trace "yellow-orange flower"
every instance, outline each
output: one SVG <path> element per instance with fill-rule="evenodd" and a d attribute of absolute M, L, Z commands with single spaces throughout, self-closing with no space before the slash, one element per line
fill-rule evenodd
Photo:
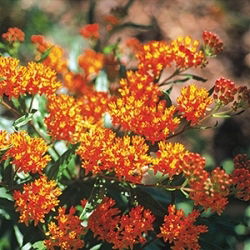
<path fill-rule="evenodd" d="M 156 154 L 157 157 L 153 159 L 154 171 L 156 172 L 158 171 L 164 174 L 167 174 L 170 178 L 174 175 L 178 175 L 178 174 L 182 173 L 183 163 L 184 156 L 188 154 L 188 152 L 182 144 L 178 143 L 167 143 L 162 141 L 158 143 L 159 149 L 159 150 Z"/>
<path fill-rule="evenodd" d="M 178 102 L 177 108 L 183 117 L 185 117 L 187 120 L 191 122 L 191 126 L 198 124 L 201 119 L 205 116 L 207 107 L 212 103 L 212 99 L 209 95 L 208 91 L 204 88 L 199 88 L 195 85 L 193 84 L 182 88 L 181 93 L 181 94 L 177 99 L 177 104 Z"/>
<path fill-rule="evenodd" d="M 3 156 L 4 161 L 5 160 L 10 157 L 11 159 L 11 163 L 15 165 L 16 169 L 19 171 L 23 171 L 27 173 L 41 173 L 51 159 L 49 155 L 45 155 L 48 149 L 48 147 L 42 138 L 33 138 L 28 135 L 24 130 L 20 132 L 14 133 L 9 135 L 9 148 Z"/>
<path fill-rule="evenodd" d="M 20 222 L 25 223 L 28 227 L 28 223 L 33 219 L 36 226 L 39 222 L 43 223 L 45 222 L 44 217 L 59 204 L 58 196 L 62 195 L 61 194 L 61 190 L 57 187 L 57 183 L 53 180 L 49 181 L 46 176 L 42 176 L 33 182 L 23 185 L 23 191 L 15 190 L 13 194 L 13 197 L 15 201 L 16 210 L 20 213 Z"/>
<path fill-rule="evenodd" d="M 3 130 L 0 130 L 0 151 L 3 150 L 9 149 L 8 148 L 10 144 L 10 143 L 7 131 Z"/>
<path fill-rule="evenodd" d="M 52 137 L 58 140 L 65 140 L 71 142 L 75 142 L 76 137 L 80 133 L 83 128 L 82 127 L 83 118 L 81 114 L 81 110 L 73 96 L 63 95 L 54 95 L 49 98 L 48 102 L 48 106 L 49 116 L 45 118 L 45 122 Z"/>
<path fill-rule="evenodd" d="M 102 69 L 103 65 L 104 58 L 103 54 L 95 52 L 94 50 L 88 49 L 86 50 L 85 50 L 83 54 L 80 55 L 78 59 L 79 65 L 84 71 L 84 72 L 88 78 L 94 75 L 95 75 Z"/>
<path fill-rule="evenodd" d="M 7 32 L 2 34 L 2 38 L 10 43 L 17 42 L 23 42 L 24 40 L 25 35 L 23 31 L 20 29 L 16 27 L 12 27 L 10 28 L 9 28 Z"/>
<path fill-rule="evenodd" d="M 57 223 L 53 222 L 53 221 L 49 223 L 48 228 L 49 231 L 45 235 L 49 238 L 43 242 L 46 244 L 47 249 L 52 250 L 56 249 L 58 247 L 61 249 L 66 250 L 70 249 L 75 250 L 81 249 L 84 245 L 84 241 L 80 238 L 85 234 L 85 230 L 83 226 L 81 225 L 81 221 L 79 217 L 75 215 L 74 216 L 76 209 L 73 207 L 70 208 L 69 213 L 66 213 L 66 208 L 64 207 L 59 207 L 58 211 L 58 215 L 54 217 L 57 221 Z"/>
<path fill-rule="evenodd" d="M 62 85 L 56 79 L 56 72 L 52 70 L 44 65 L 39 63 L 31 62 L 26 66 L 19 66 L 19 60 L 10 57 L 6 58 L 4 57 L 0 57 L 0 80 L 1 78 L 0 85 L 0 95 L 6 94 L 9 98 L 14 97 L 16 98 L 23 94 L 27 93 L 32 94 L 38 94 L 43 95 L 41 94 L 49 95 L 53 94 Z"/>
<path fill-rule="evenodd" d="M 173 243 L 171 249 L 178 250 L 186 250 L 184 249 L 197 250 L 201 248 L 198 242 L 198 238 L 201 233 L 207 232 L 207 226 L 203 225 L 194 225 L 194 223 L 200 214 L 197 210 L 193 210 L 192 213 L 186 216 L 185 215 L 183 210 L 177 210 L 173 204 L 168 207 L 168 212 L 169 214 L 164 217 L 164 222 L 160 228 L 161 233 L 156 236 L 163 238 L 165 242 Z"/>

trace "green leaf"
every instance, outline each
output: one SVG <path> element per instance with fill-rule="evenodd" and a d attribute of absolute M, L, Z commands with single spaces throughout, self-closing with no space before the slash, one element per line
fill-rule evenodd
<path fill-rule="evenodd" d="M 32 120 L 34 113 L 38 110 L 34 110 L 34 109 L 30 112 L 32 113 L 26 114 L 14 121 L 16 122 L 13 123 L 13 127 L 16 129 L 14 130 L 17 130 L 21 127 L 25 125 L 30 121 Z"/>
<path fill-rule="evenodd" d="M 42 62 L 47 58 L 51 51 L 51 49 L 55 46 L 51 46 L 53 47 L 48 48 L 41 56 L 39 60 L 36 61 L 37 63 L 41 63 Z"/>
<path fill-rule="evenodd" d="M 227 113 L 216 113 L 212 115 L 213 117 L 220 118 L 230 118 L 231 116 Z"/>
<path fill-rule="evenodd" d="M 198 81 L 205 82 L 208 80 L 204 78 L 197 75 L 191 74 L 180 74 L 181 76 L 185 76 L 189 79 L 193 79 Z"/>
<path fill-rule="evenodd" d="M 46 248 L 44 244 L 44 241 L 38 241 L 36 242 L 31 246 L 35 249 L 38 250 L 46 250 Z"/>
<path fill-rule="evenodd" d="M 48 172 L 47 176 L 51 179 L 59 179 L 62 177 L 63 173 L 66 169 L 70 163 L 73 158 L 75 157 L 74 154 L 79 145 L 80 144 L 73 144 L 75 145 L 71 145 L 71 146 L 66 152 L 61 155 L 57 161 L 53 164 L 51 166 Z"/>

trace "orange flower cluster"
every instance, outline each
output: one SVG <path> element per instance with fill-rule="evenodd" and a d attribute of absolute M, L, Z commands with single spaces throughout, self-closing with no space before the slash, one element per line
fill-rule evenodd
<path fill-rule="evenodd" d="M 199 235 L 202 233 L 207 232 L 207 227 L 204 225 L 194 225 L 194 223 L 200 214 L 197 210 L 193 210 L 192 213 L 185 217 L 183 210 L 177 210 L 174 205 L 169 205 L 168 210 L 169 214 L 164 217 L 164 222 L 160 229 L 161 229 L 161 233 L 157 236 L 163 238 L 165 242 L 173 243 L 172 249 L 177 250 L 181 250 L 190 249 L 197 250 L 201 248 L 198 242 Z"/>
<path fill-rule="evenodd" d="M 88 227 L 99 239 L 104 240 L 114 245 L 113 248 L 117 249 L 132 248 L 134 244 L 140 243 L 144 243 L 145 241 L 146 232 L 153 229 L 153 223 L 155 219 L 151 212 L 141 206 L 138 206 L 130 210 L 129 214 L 125 215 L 118 215 L 122 212 L 117 208 L 114 208 L 115 202 L 113 199 L 105 198 L 103 202 L 97 207 L 91 215 L 88 222 Z"/>
<path fill-rule="evenodd" d="M 51 159 L 49 155 L 43 155 L 48 151 L 48 147 L 42 138 L 32 138 L 24 131 L 11 134 L 8 136 L 6 132 L 1 132 L 2 136 L 2 141 L 0 141 L 0 148 L 4 148 L 8 145 L 8 150 L 4 154 L 2 160 L 6 160 L 7 158 L 11 158 L 11 163 L 15 165 L 18 172 L 23 171 L 26 173 L 37 173 L 41 174 L 43 169 L 45 168 L 47 164 Z M 3 140 L 3 145 L 2 143 Z"/>
<path fill-rule="evenodd" d="M 235 96 L 237 92 L 237 88 L 234 82 L 228 79 L 226 79 L 223 77 L 218 79 L 217 79 L 215 83 L 214 90 L 213 98 L 218 102 L 219 102 L 224 105 L 226 105 L 229 103 L 234 101 Z"/>
<path fill-rule="evenodd" d="M 138 51 L 137 56 L 139 63 L 138 67 L 140 71 L 151 73 L 158 79 L 159 75 L 164 68 L 169 67 L 174 63 L 178 69 L 186 69 L 191 67 L 204 66 L 206 63 L 206 59 L 203 51 L 198 49 L 199 45 L 199 41 L 195 40 L 188 36 L 184 37 L 179 37 L 175 40 L 174 40 L 169 44 L 163 41 L 152 41 L 142 46 L 140 50 Z"/>
<path fill-rule="evenodd" d="M 120 83 L 122 87 L 118 90 L 122 96 L 109 104 L 109 111 L 112 117 L 112 122 L 116 125 L 121 125 L 123 129 L 135 132 L 136 133 L 145 136 L 147 140 L 158 141 L 166 138 L 169 134 L 175 130 L 179 123 L 179 119 L 174 116 L 176 110 L 174 106 L 166 107 L 166 102 L 159 99 L 160 92 L 157 86 L 153 82 L 153 78 L 148 75 L 142 74 L 138 72 L 127 72 L 127 79 L 122 79 Z"/>
<path fill-rule="evenodd" d="M 232 183 L 232 180 L 228 174 L 222 169 L 218 167 L 216 168 L 210 173 L 205 170 L 205 159 L 198 154 L 190 153 L 184 157 L 183 166 L 183 171 L 185 175 L 189 182 L 189 185 L 191 190 L 189 195 L 192 200 L 194 200 L 195 205 L 201 205 L 206 209 L 210 209 L 220 214 L 221 214 L 228 202 L 227 197 L 230 191 L 230 187 Z"/>
<path fill-rule="evenodd" d="M 102 69 L 103 65 L 104 58 L 103 54 L 95 52 L 95 51 L 90 49 L 86 49 L 83 54 L 80 55 L 78 59 L 79 66 L 83 69 L 85 74 L 87 78 L 88 79 L 95 75 Z"/>
<path fill-rule="evenodd" d="M 207 107 L 212 103 L 212 99 L 209 95 L 208 91 L 204 88 L 199 88 L 195 85 L 193 84 L 182 88 L 181 93 L 181 94 L 177 99 L 177 108 L 181 115 L 191 122 L 191 126 L 197 125 L 204 116 L 205 116 Z"/>
<path fill-rule="evenodd" d="M 54 222 L 50 222 L 48 226 L 48 230 L 50 230 L 45 234 L 50 238 L 44 241 L 47 248 L 47 249 L 52 250 L 59 248 L 64 250 L 73 249 L 71 250 L 76 250 L 81 249 L 84 245 L 84 241 L 80 239 L 85 233 L 84 227 L 81 225 L 81 221 L 79 217 L 75 215 L 75 208 L 71 207 L 68 214 L 66 214 L 66 210 L 65 207 L 59 207 L 58 211 L 58 215 L 54 217 L 57 221 L 57 223 Z"/>
<path fill-rule="evenodd" d="M 47 41 L 44 36 L 40 35 L 33 35 L 31 38 L 32 43 L 36 45 L 38 53 L 37 58 L 39 61 L 43 53 L 45 53 L 49 48 L 50 50 L 48 55 L 42 62 L 43 64 L 55 70 L 56 72 L 61 73 L 67 73 L 68 71 L 67 66 L 67 62 L 64 56 L 64 52 L 62 48 L 52 43 Z"/>
<path fill-rule="evenodd" d="M 23 94 L 27 93 L 32 94 L 38 94 L 43 95 L 41 94 L 49 95 L 53 94 L 60 86 L 61 88 L 61 83 L 57 82 L 56 77 L 56 72 L 52 70 L 44 65 L 39 63 L 31 62 L 26 66 L 19 66 L 19 60 L 10 57 L 6 58 L 4 57 L 0 57 L 0 77 L 1 81 L 0 90 L 0 95 L 6 94 L 9 98 L 14 97 L 16 98 Z"/>
<path fill-rule="evenodd" d="M 99 24 L 95 23 L 93 24 L 88 24 L 84 26 L 80 29 L 80 33 L 83 37 L 93 39 L 99 39 L 100 36 L 99 31 Z"/>
<path fill-rule="evenodd" d="M 42 176 L 33 182 L 26 184 L 24 184 L 22 192 L 15 190 L 13 194 L 13 197 L 15 201 L 16 210 L 20 213 L 20 222 L 25 223 L 27 227 L 30 220 L 34 220 L 35 227 L 39 222 L 45 223 L 44 217 L 59 204 L 58 196 L 62 195 L 61 194 L 61 190 L 57 186 L 56 182 L 53 180 L 49 181 L 46 176 Z"/>
<path fill-rule="evenodd" d="M 25 37 L 25 36 L 24 32 L 20 29 L 16 27 L 11 27 L 13 28 L 9 28 L 7 32 L 2 34 L 2 38 L 10 43 L 19 42 L 23 42 Z"/>
<path fill-rule="evenodd" d="M 76 153 L 81 157 L 82 162 L 82 166 L 85 170 L 87 175 L 90 172 L 95 173 L 93 174 L 99 173 L 102 171 L 109 170 L 113 165 L 108 162 L 106 153 L 107 149 L 111 147 L 115 138 L 115 134 L 111 130 L 100 127 L 91 127 L 87 133 L 82 133 L 79 139 L 81 143 Z"/>
<path fill-rule="evenodd" d="M 54 95 L 49 97 L 48 102 L 48 106 L 49 116 L 45 118 L 45 122 L 51 135 L 54 139 L 61 140 L 65 140 L 74 143 L 75 139 L 82 130 L 82 126 L 83 118 L 81 115 L 81 110 L 76 100 L 72 97 L 68 95 L 62 95 Z"/>
<path fill-rule="evenodd" d="M 3 130 L 0 130 L 0 151 L 3 151 L 9 148 L 10 144 L 8 135 L 7 131 Z"/>
<path fill-rule="evenodd" d="M 211 56 L 216 55 L 222 52 L 223 50 L 223 43 L 221 39 L 215 33 L 207 31 L 204 31 L 202 36 L 203 38 L 204 43 L 205 47 L 205 51 L 206 55 Z"/>
<path fill-rule="evenodd" d="M 81 110 L 81 114 L 84 119 L 88 119 L 91 123 L 96 123 L 101 120 L 102 117 L 104 113 L 108 110 L 108 106 L 109 98 L 107 93 L 105 92 L 100 92 L 89 90 L 90 91 L 84 93 L 77 101 Z"/>
<path fill-rule="evenodd" d="M 247 155 L 245 154 L 238 154 L 234 159 L 234 170 L 231 175 L 232 180 L 235 187 L 235 195 L 236 197 L 245 201 L 249 201 L 250 199 L 250 160 L 249 160 Z"/>
<path fill-rule="evenodd" d="M 174 143 L 169 143 L 162 141 L 158 143 L 159 149 L 156 155 L 157 157 L 153 159 L 153 162 L 155 174 L 158 171 L 164 174 L 168 175 L 169 178 L 171 178 L 175 175 L 182 173 L 183 163 L 184 156 L 188 154 L 188 152 L 182 144 L 178 143 L 172 144 Z"/>

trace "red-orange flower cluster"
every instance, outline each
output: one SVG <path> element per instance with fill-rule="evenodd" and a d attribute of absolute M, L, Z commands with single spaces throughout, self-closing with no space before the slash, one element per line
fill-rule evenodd
<path fill-rule="evenodd" d="M 102 69 L 103 65 L 104 58 L 103 54 L 95 52 L 95 51 L 90 49 L 86 49 L 83 54 L 80 55 L 78 59 L 79 66 L 83 69 L 85 74 L 88 79 L 92 77 L 91 76 L 95 75 Z"/>
<path fill-rule="evenodd" d="M 177 99 L 177 104 L 178 102 L 177 108 L 183 117 L 184 117 L 189 121 L 191 122 L 191 126 L 193 126 L 199 123 L 201 119 L 205 116 L 207 107 L 212 103 L 212 99 L 209 95 L 208 91 L 204 88 L 199 88 L 195 85 L 193 84 L 182 88 L 181 93 L 181 94 Z"/>
<path fill-rule="evenodd" d="M 249 160 L 247 155 L 245 154 L 238 154 L 234 159 L 234 170 L 231 175 L 233 182 L 234 187 L 235 185 L 235 196 L 240 199 L 247 201 L 250 200 L 250 160 Z"/>
<path fill-rule="evenodd" d="M 122 96 L 109 104 L 109 111 L 112 117 L 112 122 L 116 125 L 121 125 L 123 129 L 135 132 L 140 135 L 145 136 L 147 140 L 156 141 L 162 140 L 175 130 L 180 122 L 178 118 L 174 116 L 176 110 L 174 106 L 168 107 L 167 108 L 166 101 L 159 99 L 160 92 L 158 86 L 154 85 L 152 77 L 138 72 L 127 72 L 127 79 L 122 79 L 120 83 L 122 87 L 118 90 Z"/>
<path fill-rule="evenodd" d="M 14 97 L 16 98 L 23 94 L 27 93 L 32 94 L 38 94 L 43 95 L 41 94 L 49 95 L 53 94 L 62 85 L 56 79 L 56 72 L 52 70 L 46 66 L 40 63 L 31 62 L 26 66 L 19 66 L 19 60 L 10 57 L 6 58 L 4 57 L 0 57 L 0 77 L 1 81 L 0 88 L 0 95 L 6 94 L 9 98 Z"/>
<path fill-rule="evenodd" d="M 23 42 L 25 37 L 25 36 L 24 32 L 20 29 L 16 27 L 11 27 L 13 28 L 9 28 L 7 32 L 2 34 L 2 38 L 10 43 L 17 42 Z"/>
<path fill-rule="evenodd" d="M 59 204 L 58 196 L 62 195 L 61 194 L 61 190 L 57 186 L 56 182 L 53 180 L 49 181 L 46 176 L 42 176 L 33 182 L 26 184 L 24 184 L 22 192 L 15 190 L 13 194 L 13 197 L 15 201 L 16 210 L 21 213 L 20 218 L 20 222 L 26 223 L 26 227 L 30 220 L 34 220 L 34 224 L 36 225 L 40 222 L 45 223 L 44 217 Z"/>
<path fill-rule="evenodd" d="M 3 145 L 0 145 L 0 148 L 5 146 L 6 148 L 8 142 L 8 149 L 3 156 L 2 160 L 6 160 L 7 158 L 11 158 L 11 163 L 15 165 L 18 172 L 23 171 L 27 173 L 42 173 L 42 171 L 50 160 L 51 159 L 49 155 L 43 155 L 48 151 L 48 147 L 42 138 L 33 138 L 28 135 L 25 131 L 21 131 L 16 133 L 10 134 L 7 139 L 7 134 L 3 132 L 3 137 L 5 134 L 5 139 L 3 138 L 4 142 Z"/>
<path fill-rule="evenodd" d="M 54 217 L 57 221 L 57 223 L 53 222 L 50 222 L 48 226 L 48 230 L 50 230 L 46 233 L 46 237 L 50 238 L 44 241 L 47 248 L 47 249 L 52 250 L 56 249 L 57 247 L 61 249 L 66 250 L 70 249 L 75 250 L 81 249 L 84 245 L 84 241 L 80 238 L 85 234 L 85 228 L 81 225 L 81 221 L 78 216 L 74 215 L 75 213 L 75 208 L 73 207 L 70 208 L 69 213 L 66 213 L 66 208 L 64 207 L 59 207 L 58 211 L 58 215 Z"/>
<path fill-rule="evenodd" d="M 65 140 L 70 142 L 74 142 L 76 137 L 82 129 L 82 125 L 83 119 L 81 115 L 81 110 L 76 100 L 72 97 L 68 95 L 65 95 L 56 95 L 50 96 L 48 102 L 48 106 L 49 116 L 45 118 L 45 122 L 52 137 L 58 140 Z"/>
<path fill-rule="evenodd" d="M 237 88 L 234 82 L 228 79 L 226 79 L 223 77 L 218 79 L 217 79 L 215 83 L 214 90 L 213 98 L 217 101 L 223 104 L 223 105 L 227 105 L 228 103 L 233 102 L 238 89 Z"/>
<path fill-rule="evenodd" d="M 177 210 L 173 204 L 168 207 L 168 212 L 169 214 L 164 217 L 164 222 L 160 229 L 161 229 L 161 233 L 157 236 L 163 238 L 165 242 L 173 243 L 171 249 L 178 250 L 186 250 L 184 249 L 197 250 L 201 248 L 198 242 L 199 235 L 202 233 L 207 232 L 207 227 L 204 225 L 194 225 L 194 223 L 200 214 L 197 210 L 193 210 L 192 213 L 185 217 L 183 210 Z"/>
<path fill-rule="evenodd" d="M 212 32 L 206 31 L 204 31 L 202 36 L 203 38 L 204 43 L 205 47 L 205 51 L 206 55 L 211 56 L 216 55 L 222 52 L 223 50 L 223 43 L 221 39 L 220 39 L 218 35 Z"/>
<path fill-rule="evenodd" d="M 118 249 L 131 248 L 132 250 L 134 244 L 140 243 L 144 243 L 147 231 L 154 229 L 152 225 L 155 219 L 151 212 L 141 206 L 138 206 L 130 210 L 129 214 L 125 215 L 118 215 L 122 212 L 118 208 L 114 208 L 115 202 L 113 199 L 105 198 L 103 202 L 97 207 L 91 215 L 88 222 L 88 227 L 99 239 L 104 240 L 114 245 L 113 248 Z"/>
<path fill-rule="evenodd" d="M 84 26 L 80 29 L 80 33 L 83 37 L 93 39 L 99 39 L 100 34 L 99 33 L 99 24 L 95 23 L 93 24 L 88 24 Z"/>

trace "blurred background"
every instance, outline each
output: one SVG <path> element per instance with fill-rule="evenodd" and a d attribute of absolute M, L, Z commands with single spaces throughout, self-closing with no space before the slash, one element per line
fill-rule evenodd
<path fill-rule="evenodd" d="M 120 20 L 116 30 L 112 36 L 108 38 L 110 42 L 114 42 L 118 39 L 125 40 L 129 37 L 135 37 L 142 42 L 146 42 L 150 40 L 171 40 L 181 35 L 190 35 L 194 39 L 201 39 L 202 32 L 206 30 L 214 32 L 220 36 L 224 43 L 224 52 L 216 58 L 211 59 L 207 68 L 194 70 L 192 72 L 209 80 L 205 84 L 208 88 L 212 86 L 217 78 L 223 77 L 228 78 L 240 85 L 250 85 L 250 1 L 244 0 L 194 0 L 190 1 L 182 0 L 57 0 L 0 0 L 0 33 L 6 32 L 9 27 L 18 27 L 24 31 L 26 43 L 21 50 L 21 58 L 26 62 L 34 57 L 34 48 L 30 41 L 31 35 L 40 34 L 65 49 L 70 67 L 74 69 L 79 53 L 89 46 L 89 42 L 83 40 L 79 33 L 80 28 L 87 23 L 98 23 L 104 26 L 102 31 L 105 36 L 105 27 L 108 16 L 115 15 Z M 223 165 L 229 172 L 232 168 L 232 157 L 238 153 L 250 153 L 250 112 L 246 111 L 237 117 L 219 121 L 217 128 L 203 131 L 190 131 L 183 136 L 182 140 L 189 145 L 189 149 L 202 154 L 208 159 L 207 164 L 211 168 L 217 165 Z M 250 249 L 250 207 L 245 203 L 232 199 L 230 207 L 225 211 L 221 217 L 209 217 L 210 229 L 206 240 L 216 242 L 210 249 Z M 222 216 L 231 217 L 232 223 L 226 223 Z M 4 233 L 0 223 L 0 234 Z M 188 208 L 187 204 L 182 204 L 184 208 Z M 211 121 L 212 126 L 216 121 Z M 176 139 L 180 142 L 180 136 Z"/>

